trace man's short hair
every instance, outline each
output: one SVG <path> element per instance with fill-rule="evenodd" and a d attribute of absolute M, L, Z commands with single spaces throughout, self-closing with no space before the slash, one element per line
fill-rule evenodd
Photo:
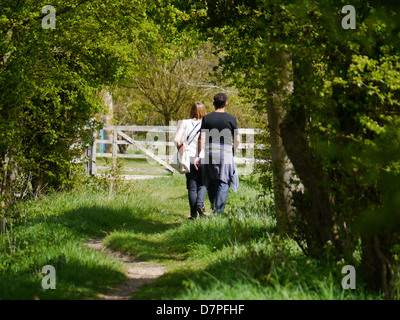
<path fill-rule="evenodd" d="M 222 93 L 219 93 L 214 96 L 214 103 L 215 109 L 219 109 L 225 107 L 225 105 L 228 99 L 226 95 Z"/>

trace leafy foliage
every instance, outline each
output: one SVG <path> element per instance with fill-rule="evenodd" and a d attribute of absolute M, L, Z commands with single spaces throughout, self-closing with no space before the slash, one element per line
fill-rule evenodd
<path fill-rule="evenodd" d="M 102 111 L 102 101 L 98 94 L 105 86 L 111 88 L 119 80 L 135 71 L 135 66 L 138 47 L 135 43 L 146 42 L 148 48 L 160 46 L 156 41 L 159 28 L 157 24 L 146 16 L 147 11 L 153 11 L 158 1 L 150 2 L 136 1 L 128 3 L 124 1 L 91 1 L 81 0 L 69 1 L 62 0 L 52 3 L 56 10 L 56 29 L 42 29 L 42 20 L 45 16 L 40 12 L 47 2 L 41 1 L 25 1 L 21 4 L 5 0 L 0 11 L 0 143 L 0 157 L 3 163 L 1 194 L 14 194 L 10 190 L 14 177 L 30 176 L 31 190 L 37 190 L 46 186 L 56 188 L 63 186 L 68 180 L 73 167 L 72 160 L 81 156 L 85 146 L 90 140 L 91 132 L 100 125 L 94 121 L 95 115 Z"/>

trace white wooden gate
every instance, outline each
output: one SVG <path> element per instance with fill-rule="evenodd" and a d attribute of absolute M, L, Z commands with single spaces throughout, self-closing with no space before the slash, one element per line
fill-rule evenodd
<path fill-rule="evenodd" d="M 111 158 L 114 167 L 118 158 L 129 159 L 146 159 L 149 165 L 144 168 L 126 167 L 121 168 L 121 172 L 129 172 L 129 174 L 122 174 L 120 178 L 129 179 L 138 179 L 162 177 L 168 177 L 168 174 L 175 174 L 178 172 L 169 164 L 169 160 L 176 151 L 175 145 L 173 141 L 177 130 L 177 126 L 107 126 L 102 129 L 108 132 L 109 140 L 104 140 L 95 138 L 93 144 L 88 152 L 89 161 L 88 166 L 88 171 L 95 175 L 102 175 L 98 172 L 110 169 L 110 166 L 98 165 L 97 160 L 100 158 Z M 252 172 L 255 163 L 254 154 L 255 142 L 254 144 L 254 136 L 259 132 L 254 129 L 239 129 L 239 133 L 245 141 L 240 144 L 238 148 L 238 156 L 235 157 L 235 161 L 238 165 L 239 174 L 247 174 Z M 118 152 L 118 145 L 127 145 L 131 145 L 142 152 L 139 154 L 123 154 Z M 101 144 L 106 145 L 111 145 L 111 152 L 107 152 L 103 153 L 98 150 Z M 137 136 L 141 134 L 141 139 Z M 130 174 L 135 172 L 137 174 Z"/>

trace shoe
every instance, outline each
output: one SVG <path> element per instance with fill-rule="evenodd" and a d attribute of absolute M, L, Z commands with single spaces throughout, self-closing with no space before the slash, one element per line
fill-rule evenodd
<path fill-rule="evenodd" d="M 203 207 L 198 207 L 196 208 L 196 212 L 197 212 L 199 217 L 204 217 L 205 215 L 205 208 Z"/>
<path fill-rule="evenodd" d="M 195 220 L 198 218 L 196 217 L 191 216 L 187 219 L 190 220 Z"/>

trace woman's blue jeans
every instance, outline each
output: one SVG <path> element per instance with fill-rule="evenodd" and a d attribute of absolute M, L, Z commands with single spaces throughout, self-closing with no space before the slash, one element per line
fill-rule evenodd
<path fill-rule="evenodd" d="M 191 217 L 197 217 L 197 208 L 203 208 L 206 195 L 207 195 L 207 188 L 204 186 L 202 178 L 202 166 L 200 166 L 199 170 L 196 170 L 193 164 L 191 164 L 189 173 L 186 173 L 186 181 L 188 192 L 189 202 L 191 214 Z"/>

